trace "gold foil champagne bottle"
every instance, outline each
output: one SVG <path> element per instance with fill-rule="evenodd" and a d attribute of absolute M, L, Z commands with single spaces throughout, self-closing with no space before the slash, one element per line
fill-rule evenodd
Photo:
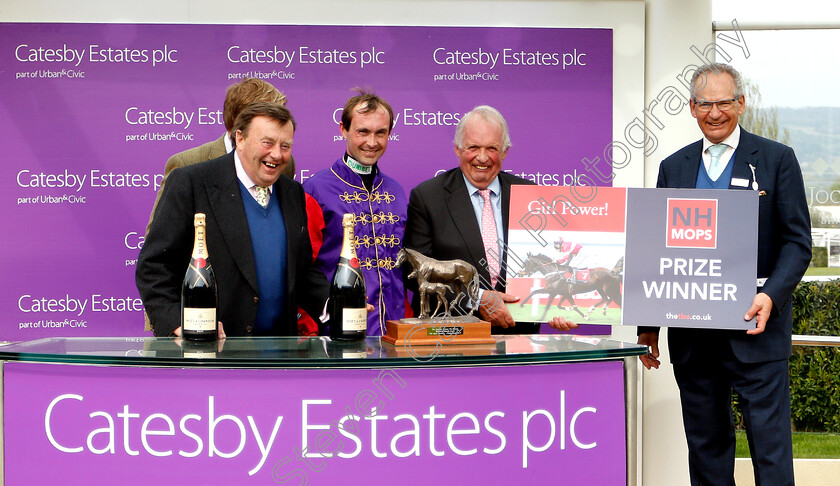
<path fill-rule="evenodd" d="M 354 214 L 343 214 L 342 224 L 344 232 L 342 248 L 338 264 L 332 281 L 330 293 L 330 337 L 335 340 L 360 340 L 366 337 L 367 322 L 365 282 L 355 250 L 354 241 Z"/>
<path fill-rule="evenodd" d="M 217 340 L 218 334 L 217 307 L 218 303 L 216 279 L 210 262 L 206 241 L 206 226 L 205 213 L 196 213 L 194 218 L 195 234 L 194 246 L 189 266 L 186 272 L 181 291 L 181 321 L 182 337 L 187 340 L 204 341 Z"/>

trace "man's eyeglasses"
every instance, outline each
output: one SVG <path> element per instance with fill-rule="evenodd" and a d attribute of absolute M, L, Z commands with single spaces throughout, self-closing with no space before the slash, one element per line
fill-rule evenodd
<path fill-rule="evenodd" d="M 713 106 L 717 105 L 718 109 L 721 111 L 726 111 L 732 108 L 738 100 L 738 98 L 731 98 L 733 99 L 728 99 L 716 101 L 711 101 L 705 102 L 695 101 L 694 104 L 696 110 L 703 113 L 707 113 L 711 111 Z"/>

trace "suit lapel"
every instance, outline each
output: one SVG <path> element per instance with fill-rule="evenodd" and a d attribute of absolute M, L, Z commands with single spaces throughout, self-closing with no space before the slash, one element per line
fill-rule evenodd
<path fill-rule="evenodd" d="M 504 240 L 507 244 L 508 237 L 507 230 L 509 226 L 510 193 L 510 183 L 506 179 L 502 177 L 503 172 L 500 172 L 498 176 L 497 176 L 500 182 L 501 188 L 502 220 Z"/>
<path fill-rule="evenodd" d="M 702 140 L 691 146 L 686 155 L 686 159 L 685 163 L 689 170 L 681 170 L 680 173 L 679 188 L 695 188 L 697 184 L 697 179 L 701 162 L 702 162 Z"/>
<path fill-rule="evenodd" d="M 758 167 L 758 147 L 755 143 L 754 136 L 742 129 L 739 144 L 735 152 L 735 158 L 732 169 L 731 180 L 738 179 L 746 180 L 751 183 L 754 179 L 750 165 L 757 169 Z M 685 163 L 688 169 L 680 172 L 679 188 L 695 188 L 700 165 L 702 162 L 702 139 L 695 144 L 690 147 L 685 156 L 686 158 Z M 746 187 L 733 185 L 730 181 L 729 189 L 751 189 L 751 184 Z"/>
<path fill-rule="evenodd" d="M 453 170 L 444 187 L 447 192 L 445 196 L 446 206 L 459 233 L 474 262 L 478 262 L 485 258 L 485 254 L 482 237 L 469 195 L 460 170 Z M 485 274 L 486 270 L 482 265 L 478 272 Z"/>
<path fill-rule="evenodd" d="M 507 272 L 508 241 L 509 241 L 508 233 L 510 213 L 510 199 L 511 185 L 507 178 L 503 176 L 505 172 L 500 172 L 498 176 L 501 185 L 502 207 L 502 219 L 504 244 L 501 249 L 502 251 L 500 269 L 500 275 L 499 282 L 506 282 Z"/>
<path fill-rule="evenodd" d="M 756 181 L 753 175 L 753 169 L 750 168 L 758 169 L 758 153 L 759 149 L 755 143 L 754 136 L 741 128 L 741 133 L 738 147 L 735 154 L 735 160 L 733 164 L 732 179 L 738 178 L 749 181 L 748 186 L 744 187 L 735 186 L 730 183 L 730 189 L 747 189 L 752 190 L 751 182 Z"/>
<path fill-rule="evenodd" d="M 247 219 L 245 213 L 238 179 L 235 170 L 232 152 L 224 159 L 225 163 L 217 178 L 208 181 L 205 185 L 210 206 L 219 225 L 219 229 L 229 249 L 234 262 L 254 290 L 258 290 L 255 262 Z"/>

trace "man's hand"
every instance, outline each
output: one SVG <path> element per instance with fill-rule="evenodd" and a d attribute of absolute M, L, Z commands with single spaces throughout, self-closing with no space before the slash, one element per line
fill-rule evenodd
<path fill-rule="evenodd" d="M 499 326 L 506 328 L 515 326 L 515 323 L 510 313 L 504 303 L 510 303 L 517 302 L 520 298 L 505 293 L 494 291 L 484 290 L 479 302 L 478 308 L 480 316 L 492 324 L 490 326 Z"/>
<path fill-rule="evenodd" d="M 645 345 L 649 347 L 649 351 L 646 355 L 640 356 L 640 359 L 645 368 L 649 370 L 652 368 L 658 369 L 660 365 L 660 361 L 658 359 L 660 355 L 658 347 L 659 336 L 657 332 L 646 332 L 639 334 L 637 344 Z"/>
<path fill-rule="evenodd" d="M 765 293 L 761 292 L 756 295 L 750 307 L 744 317 L 745 321 L 749 321 L 754 315 L 756 319 L 756 328 L 746 331 L 749 335 L 756 335 L 764 332 L 766 325 L 773 307 L 772 299 Z"/>
<path fill-rule="evenodd" d="M 556 316 L 551 319 L 548 323 L 549 326 L 555 329 L 562 331 L 566 331 L 580 327 L 576 323 L 567 320 L 560 316 Z"/>

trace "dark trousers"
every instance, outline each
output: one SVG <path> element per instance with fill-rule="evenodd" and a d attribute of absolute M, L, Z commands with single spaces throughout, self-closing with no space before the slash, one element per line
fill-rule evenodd
<path fill-rule="evenodd" d="M 734 486 L 735 438 L 731 407 L 731 389 L 739 394 L 757 486 L 781 486 L 794 484 L 791 432 L 789 371 L 787 359 L 760 363 L 741 363 L 734 356 L 726 342 L 719 345 L 717 350 L 710 350 L 684 364 L 674 365 L 674 374 L 680 391 L 683 419 L 689 451 L 689 467 L 692 486 Z"/>

